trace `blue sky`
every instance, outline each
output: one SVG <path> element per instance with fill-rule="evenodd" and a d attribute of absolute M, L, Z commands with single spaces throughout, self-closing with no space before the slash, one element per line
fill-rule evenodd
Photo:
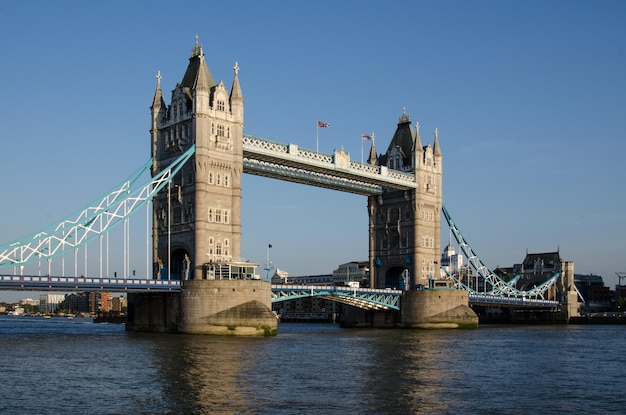
<path fill-rule="evenodd" d="M 0 120 L 2 124 L 0 166 L 4 181 L 0 211 L 0 243 L 37 231 L 87 204 L 139 167 L 149 156 L 150 106 L 159 69 L 166 100 L 185 72 L 195 35 L 199 35 L 213 77 L 230 87 L 236 60 L 245 102 L 245 133 L 316 149 L 316 119 L 332 125 L 319 133 L 319 150 L 328 153 L 343 146 L 353 159 L 361 160 L 361 133 L 375 133 L 379 151 L 385 151 L 404 107 L 414 123 L 419 120 L 423 144 L 430 142 L 437 127 L 444 160 L 444 203 L 469 242 L 491 268 L 522 262 L 526 252 L 561 251 L 562 258 L 575 262 L 575 272 L 601 274 L 609 285 L 616 284 L 615 271 L 626 271 L 625 155 L 626 145 L 626 1 L 415 1 L 219 2 L 29 1 L 0 3 Z M 246 175 L 243 182 L 243 256 L 263 264 L 270 242 L 272 263 L 293 275 L 330 273 L 341 262 L 367 259 L 367 198 Z"/>

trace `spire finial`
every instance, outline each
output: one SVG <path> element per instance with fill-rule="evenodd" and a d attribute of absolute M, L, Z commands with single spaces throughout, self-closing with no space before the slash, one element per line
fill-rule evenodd
<path fill-rule="evenodd" d="M 233 68 L 235 72 L 235 75 L 238 75 L 238 72 L 240 68 L 239 69 L 238 62 L 236 61 L 234 66 Z"/>
<path fill-rule="evenodd" d="M 436 127 L 434 132 L 435 140 L 439 139 L 438 138 L 438 130 Z"/>
<path fill-rule="evenodd" d="M 192 50 L 191 56 L 193 57 L 204 54 L 202 52 L 202 46 L 199 42 L 199 38 L 198 34 L 196 34 L 195 39 L 195 45 L 193 49 Z"/>
<path fill-rule="evenodd" d="M 419 122 L 416 122 L 416 126 L 415 127 L 417 132 L 419 133 L 420 126 Z"/>
<path fill-rule="evenodd" d="M 161 86 L 160 85 L 160 84 L 162 77 L 159 69 L 157 72 L 156 78 L 157 80 L 157 85 Z"/>

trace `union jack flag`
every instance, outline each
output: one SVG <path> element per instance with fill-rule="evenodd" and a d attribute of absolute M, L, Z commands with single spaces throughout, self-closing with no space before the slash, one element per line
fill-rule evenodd
<path fill-rule="evenodd" d="M 331 127 L 330 126 L 330 124 L 320 121 L 317 121 L 318 127 L 325 128 Z"/>
<path fill-rule="evenodd" d="M 365 140 L 370 140 L 373 138 L 370 135 L 362 134 L 362 139 Z"/>

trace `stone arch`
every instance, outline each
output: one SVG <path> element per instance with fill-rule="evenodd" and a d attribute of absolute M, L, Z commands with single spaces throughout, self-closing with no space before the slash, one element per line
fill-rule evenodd
<path fill-rule="evenodd" d="M 192 265 L 189 252 L 184 248 L 175 248 L 171 254 L 172 254 L 170 268 L 171 266 L 170 275 L 170 279 L 175 280 L 187 280 L 193 278 Z"/>
<path fill-rule="evenodd" d="M 388 269 L 385 274 L 384 287 L 387 288 L 401 289 L 405 289 L 405 277 L 407 274 L 410 275 L 410 270 L 406 267 L 400 266 L 396 266 Z M 407 280 L 410 281 L 410 278 Z"/>

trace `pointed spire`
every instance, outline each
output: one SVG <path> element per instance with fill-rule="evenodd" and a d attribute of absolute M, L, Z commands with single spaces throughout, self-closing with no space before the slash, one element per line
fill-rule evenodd
<path fill-rule="evenodd" d="M 196 35 L 195 45 L 192 51 L 188 66 L 180 86 L 185 90 L 187 87 L 187 93 L 191 98 L 191 90 L 194 89 L 208 91 L 216 85 L 206 63 L 203 51 L 202 46 L 198 41 L 198 35 Z"/>
<path fill-rule="evenodd" d="M 239 69 L 238 62 L 235 62 L 235 64 L 233 68 L 234 70 L 234 77 L 232 87 L 231 86 L 230 102 L 232 106 L 232 104 L 234 100 L 243 100 L 243 98 L 239 81 L 238 76 Z"/>
<path fill-rule="evenodd" d="M 373 165 L 377 165 L 378 163 L 377 155 L 375 145 L 375 137 L 374 133 L 372 133 L 371 138 L 371 146 L 369 154 L 367 161 L 368 163 Z"/>
<path fill-rule="evenodd" d="M 156 110 L 157 111 L 157 113 L 160 108 L 165 107 L 165 104 L 162 92 L 161 85 L 161 76 L 160 71 L 159 69 L 156 76 L 157 80 L 157 84 L 151 108 L 152 110 Z"/>
<path fill-rule="evenodd" d="M 438 129 L 436 128 L 434 132 L 434 155 L 437 156 L 441 156 L 441 152 L 438 139 Z"/>
<path fill-rule="evenodd" d="M 419 122 L 416 122 L 415 128 L 416 132 L 415 137 L 415 145 L 414 143 L 415 151 L 418 152 L 422 152 L 423 150 L 422 143 L 421 145 L 421 140 L 419 132 L 420 127 Z"/>
<path fill-rule="evenodd" d="M 191 56 L 192 58 L 200 55 L 203 53 L 202 50 L 202 46 L 203 45 L 199 44 L 199 38 L 198 34 L 196 34 L 195 39 L 195 45 L 193 49 L 192 47 Z"/>
<path fill-rule="evenodd" d="M 204 55 L 202 52 L 202 48 L 200 46 L 200 55 L 198 55 L 200 61 L 197 76 L 194 85 L 194 89 L 198 90 L 202 90 L 209 91 L 215 84 L 212 77 L 205 60 Z"/>

